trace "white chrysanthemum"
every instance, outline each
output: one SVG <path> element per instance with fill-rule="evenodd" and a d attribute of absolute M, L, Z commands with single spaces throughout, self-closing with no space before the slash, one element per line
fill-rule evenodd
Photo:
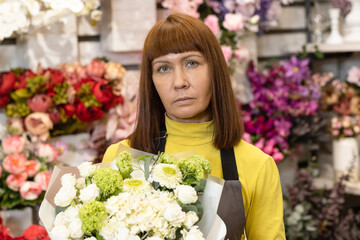
<path fill-rule="evenodd" d="M 170 164 L 165 164 L 159 163 L 154 166 L 152 170 L 152 177 L 154 181 L 159 182 L 160 186 L 164 186 L 170 189 L 174 189 L 175 188 L 179 185 L 182 180 L 182 175 L 180 170 L 176 165 Z"/>
<path fill-rule="evenodd" d="M 126 179 L 122 181 L 122 190 L 125 192 L 135 192 L 139 193 L 144 192 L 149 192 L 153 189 L 149 182 L 145 181 L 147 180 L 139 179 Z"/>

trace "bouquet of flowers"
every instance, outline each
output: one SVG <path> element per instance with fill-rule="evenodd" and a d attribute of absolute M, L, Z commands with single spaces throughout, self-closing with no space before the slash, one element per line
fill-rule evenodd
<path fill-rule="evenodd" d="M 84 67 L 77 63 L 60 65 L 60 70 L 56 69 L 44 69 L 39 68 L 36 73 L 29 70 L 25 70 L 17 69 L 0 76 L 0 107 L 5 109 L 6 115 L 10 117 L 15 117 L 24 119 L 26 129 L 35 136 L 39 136 L 42 141 L 46 141 L 50 134 L 53 136 L 72 133 L 78 130 L 82 130 L 90 123 L 99 119 L 114 106 L 124 103 L 121 95 L 122 79 L 125 73 L 125 69 L 120 64 L 113 62 L 107 62 L 100 60 L 94 60 Z"/>
<path fill-rule="evenodd" d="M 63 172 L 52 182 L 61 181 L 61 186 L 50 187 L 49 194 L 54 194 L 53 189 L 57 192 L 53 199 L 46 199 L 55 203 L 58 213 L 53 221 L 43 220 L 52 239 L 153 239 L 204 239 L 203 234 L 195 224 L 201 219 L 204 209 L 197 195 L 204 191 L 206 180 L 204 179 L 211 170 L 211 166 L 205 158 L 195 155 L 185 158 L 178 159 L 166 154 L 162 154 L 156 157 L 149 155 L 138 155 L 135 161 L 129 152 L 121 151 L 110 165 L 102 164 L 93 164 L 86 162 L 77 167 Z M 40 209 L 40 217 L 44 218 L 43 214 L 46 203 Z"/>
<path fill-rule="evenodd" d="M 11 36 L 15 33 L 19 34 L 28 32 L 33 27 L 40 27 L 49 25 L 60 19 L 60 18 L 69 14 L 85 15 L 90 17 L 90 23 L 95 24 L 100 21 L 103 12 L 99 10 L 100 6 L 100 0 L 68 0 L 64 1 L 44 0 L 28 0 L 24 1 L 18 0 L 6 0 L 0 2 L 0 25 L 2 26 L 2 30 L 0 33 L 0 41 Z"/>
<path fill-rule="evenodd" d="M 38 143 L 34 144 L 27 141 L 25 134 L 21 136 L 8 136 L 1 139 L 0 160 L 0 179 L 1 183 L 0 188 L 0 209 L 8 209 L 21 208 L 27 206 L 34 206 L 42 201 L 49 183 L 51 175 L 48 169 L 58 156 L 57 150 L 50 143 Z"/>
<path fill-rule="evenodd" d="M 295 119 L 314 116 L 319 108 L 319 100 L 321 97 L 320 84 L 313 81 L 309 67 L 309 59 L 298 59 L 295 55 L 288 60 L 281 64 L 277 63 L 273 63 L 270 68 L 263 73 L 256 71 L 252 64 L 248 71 L 248 76 L 252 86 L 252 91 L 254 95 L 254 99 L 247 105 L 243 106 L 245 127 L 245 132 L 252 136 L 245 139 L 263 149 L 267 153 L 273 155 L 276 161 L 282 160 L 285 154 L 289 154 L 289 146 L 288 141 L 292 133 L 294 127 Z"/>
<path fill-rule="evenodd" d="M 359 134 L 360 134 L 360 116 L 358 115 L 354 117 L 349 116 L 335 117 L 334 116 L 331 120 L 331 135 L 335 138 L 337 139 L 345 137 L 353 137 Z"/>

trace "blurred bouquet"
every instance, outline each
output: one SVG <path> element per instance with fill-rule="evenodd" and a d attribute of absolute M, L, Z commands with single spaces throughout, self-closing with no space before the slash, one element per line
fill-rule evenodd
<path fill-rule="evenodd" d="M 284 220 L 287 239 L 291 240 L 302 239 L 355 239 L 359 236 L 360 218 L 360 212 L 353 209 L 345 208 L 345 186 L 344 182 L 349 178 L 348 174 L 342 176 L 329 191 L 323 191 L 315 188 L 311 174 L 307 169 L 298 169 L 296 180 L 294 186 L 287 186 L 288 195 L 285 199 L 284 206 Z"/>
<path fill-rule="evenodd" d="M 331 120 L 331 135 L 335 138 L 337 139 L 345 137 L 353 137 L 359 134 L 360 134 L 360 116 L 358 115 L 354 117 L 349 116 L 335 117 L 334 116 Z"/>
<path fill-rule="evenodd" d="M 314 81 L 309 68 L 309 59 L 305 59 L 301 60 L 294 56 L 281 64 L 275 62 L 264 73 L 258 72 L 254 69 L 252 64 L 248 71 L 248 76 L 252 86 L 252 91 L 254 95 L 254 99 L 247 105 L 243 106 L 244 114 L 245 129 L 246 135 L 246 140 L 254 144 L 260 148 L 265 152 L 273 156 L 276 161 L 281 161 L 285 155 L 289 153 L 289 139 L 291 136 L 294 125 L 298 119 L 311 117 L 315 116 L 319 106 L 318 102 L 321 97 L 320 84 Z"/>
<path fill-rule="evenodd" d="M 122 83 L 122 78 L 125 74 L 125 70 L 120 64 L 113 62 L 105 62 L 101 60 L 94 60 L 84 67 L 78 63 L 62 64 L 59 70 L 55 69 L 44 69 L 39 68 L 36 73 L 29 70 L 22 70 L 18 69 L 5 73 L 0 76 L 0 107 L 4 108 L 7 116 L 13 118 L 21 118 L 24 122 L 25 127 L 33 136 L 37 136 L 43 141 L 47 140 L 50 134 L 53 136 L 72 133 L 85 128 L 90 123 L 99 119 L 113 107 L 124 102 L 121 95 Z"/>
<path fill-rule="evenodd" d="M 205 158 L 195 155 L 178 160 L 166 154 L 162 154 L 155 161 L 154 156 L 145 156 L 139 155 L 135 161 L 127 151 L 120 152 L 112 163 L 112 168 L 103 167 L 86 162 L 77 167 L 81 175 L 77 179 L 73 174 L 67 173 L 61 176 L 61 187 L 54 197 L 54 202 L 60 211 L 56 216 L 52 229 L 48 229 L 51 238 L 68 239 L 150 239 L 204 239 L 203 234 L 195 224 L 201 217 L 203 213 L 202 203 L 198 199 L 198 194 L 204 190 L 206 176 L 211 172 L 211 166 Z M 131 177 L 135 171 L 143 172 L 143 177 Z"/>
<path fill-rule="evenodd" d="M 28 0 L 24 1 L 20 0 L 5 0 L 0 2 L 0 24 L 2 30 L 0 33 L 0 42 L 4 39 L 13 36 L 14 33 L 19 34 L 26 33 L 32 28 L 38 28 L 52 24 L 68 14 L 85 15 L 90 17 L 90 23 L 95 24 L 100 21 L 103 12 L 99 10 L 100 6 L 100 0 L 67 0 L 63 1 L 59 0 Z"/>
<path fill-rule="evenodd" d="M 5 240 L 35 240 L 33 239 L 40 240 L 50 240 L 50 239 L 47 232 L 45 228 L 39 225 L 32 225 L 27 228 L 24 232 L 23 236 L 15 237 L 13 238 L 10 233 L 8 228 L 4 225 L 3 226 L 3 221 L 0 216 L 0 239 Z"/>
<path fill-rule="evenodd" d="M 21 208 L 27 206 L 34 206 L 37 204 L 42 202 L 51 176 L 49 169 L 56 160 L 58 156 L 58 152 L 53 145 L 46 143 L 32 143 L 28 141 L 26 135 L 25 134 L 18 136 L 2 136 L 1 139 L 0 162 L 0 179 L 1 183 L 0 192 L 0 209 L 8 209 Z"/>

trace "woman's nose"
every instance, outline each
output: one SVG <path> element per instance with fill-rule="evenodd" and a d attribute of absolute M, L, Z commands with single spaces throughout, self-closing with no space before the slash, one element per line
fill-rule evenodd
<path fill-rule="evenodd" d="M 184 71 L 184 70 L 180 68 L 176 68 L 174 72 L 174 85 L 175 89 L 180 89 L 189 87 L 189 80 L 187 75 Z"/>

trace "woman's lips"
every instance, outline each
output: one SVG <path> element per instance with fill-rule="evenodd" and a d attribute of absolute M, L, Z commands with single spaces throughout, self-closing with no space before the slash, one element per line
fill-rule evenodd
<path fill-rule="evenodd" d="M 186 97 L 182 97 L 184 98 L 179 98 L 174 101 L 175 104 L 180 105 L 185 105 L 189 104 L 193 102 L 194 98 Z"/>

